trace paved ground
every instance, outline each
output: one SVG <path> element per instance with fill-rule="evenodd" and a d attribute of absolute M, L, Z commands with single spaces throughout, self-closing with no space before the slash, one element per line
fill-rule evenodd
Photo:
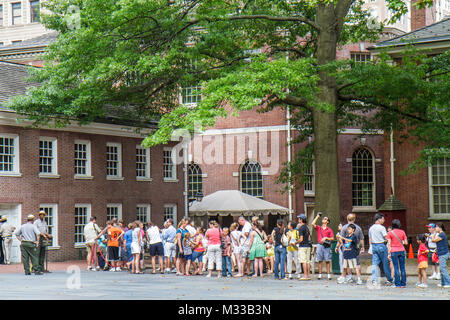
<path fill-rule="evenodd" d="M 355 300 L 380 299 L 389 300 L 393 299 L 422 300 L 450 300 L 450 290 L 438 288 L 436 280 L 430 280 L 430 287 L 426 289 L 419 289 L 415 287 L 416 277 L 408 277 L 408 285 L 405 289 L 384 287 L 379 290 L 370 290 L 363 286 L 346 284 L 338 285 L 334 277 L 333 281 L 319 280 L 304 282 L 293 280 L 276 280 L 271 276 L 267 275 L 263 279 L 243 278 L 230 278 L 220 279 L 201 276 L 184 277 L 184 276 L 154 274 L 132 275 L 127 272 L 97 272 L 87 271 L 83 268 L 80 272 L 70 274 L 61 270 L 39 276 L 26 276 L 22 273 L 0 273 L 0 299 L 41 299 L 50 300 L 101 299 L 123 300 L 134 299 L 195 300 L 203 299 L 222 300 L 255 300 L 322 299 L 348 299 Z"/>

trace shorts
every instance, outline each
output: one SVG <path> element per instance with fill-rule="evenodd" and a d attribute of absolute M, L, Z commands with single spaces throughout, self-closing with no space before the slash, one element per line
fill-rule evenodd
<path fill-rule="evenodd" d="M 331 249 L 330 247 L 326 248 L 321 244 L 318 244 L 317 246 L 316 259 L 317 262 L 326 261 L 326 262 L 331 261 Z"/>
<path fill-rule="evenodd" d="M 298 253 L 298 259 L 300 263 L 310 263 L 311 251 L 312 248 L 310 247 L 300 247 Z"/>
<path fill-rule="evenodd" d="M 158 256 L 164 256 L 164 250 L 163 246 L 161 242 L 157 242 L 159 243 L 151 244 L 150 245 L 150 253 L 151 257 Z"/>
<path fill-rule="evenodd" d="M 166 242 L 164 245 L 164 256 L 167 257 L 175 258 L 176 254 L 176 245 L 172 242 Z"/>
<path fill-rule="evenodd" d="M 184 255 L 185 254 L 181 253 L 181 251 L 177 243 L 176 246 L 176 258 L 184 259 Z"/>
<path fill-rule="evenodd" d="M 203 262 L 203 259 L 204 251 L 198 252 L 200 251 L 194 251 L 192 254 L 192 261 L 195 262 Z"/>
<path fill-rule="evenodd" d="M 141 251 L 139 247 L 139 244 L 134 242 L 132 242 L 131 245 L 131 253 L 134 254 L 138 254 L 142 253 L 139 251 Z"/>
<path fill-rule="evenodd" d="M 346 268 L 350 268 L 355 269 L 357 267 L 357 263 L 356 258 L 352 258 L 354 259 L 344 259 L 343 266 L 341 267 Z"/>
<path fill-rule="evenodd" d="M 431 249 L 428 253 L 428 264 L 431 265 L 436 266 L 440 264 L 438 263 L 434 263 L 432 260 L 433 251 L 432 253 Z"/>
<path fill-rule="evenodd" d="M 94 246 L 95 242 L 87 242 L 85 243 L 86 247 L 88 253 L 92 251 Z"/>
<path fill-rule="evenodd" d="M 428 268 L 428 263 L 427 261 L 423 261 L 418 264 L 418 269 L 424 269 Z"/>
<path fill-rule="evenodd" d="M 250 251 L 248 246 L 241 246 L 240 249 L 240 253 L 242 258 L 244 259 L 248 259 L 250 254 Z"/>
<path fill-rule="evenodd" d="M 184 255 L 184 258 L 187 262 L 188 260 L 192 261 L 192 254 L 188 254 L 190 255 Z"/>
<path fill-rule="evenodd" d="M 108 261 L 118 261 L 119 259 L 119 247 L 110 246 L 109 245 L 107 249 L 108 255 Z"/>

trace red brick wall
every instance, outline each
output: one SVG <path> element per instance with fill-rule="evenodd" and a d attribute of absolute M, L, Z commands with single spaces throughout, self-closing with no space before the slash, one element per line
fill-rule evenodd
<path fill-rule="evenodd" d="M 151 204 L 151 218 L 156 224 L 161 225 L 163 221 L 163 204 L 177 204 L 177 214 L 179 218 L 184 216 L 184 177 L 182 164 L 178 166 L 177 173 L 178 183 L 171 183 L 163 182 L 162 171 L 163 156 L 162 152 L 163 146 L 152 148 L 150 152 L 152 182 L 136 182 L 135 163 L 135 147 L 142 139 L 45 130 L 29 129 L 11 126 L 0 126 L 0 133 L 10 133 L 19 135 L 20 153 L 20 171 L 23 177 L 0 177 L 0 203 L 9 203 L 22 204 L 22 220 L 29 214 L 37 214 L 40 204 L 58 204 L 58 229 L 60 249 L 50 251 L 49 260 L 61 261 L 78 258 L 78 249 L 74 249 L 74 203 L 91 203 L 91 214 L 96 216 L 100 226 L 104 226 L 106 221 L 106 203 L 122 203 L 122 219 L 127 223 L 136 219 L 136 204 Z M 57 137 L 58 161 L 58 179 L 39 178 L 39 136 Z M 92 180 L 74 180 L 74 139 L 82 139 L 91 141 Z M 114 181 L 106 180 L 106 142 L 118 142 L 122 144 L 122 171 L 123 181 Z"/>

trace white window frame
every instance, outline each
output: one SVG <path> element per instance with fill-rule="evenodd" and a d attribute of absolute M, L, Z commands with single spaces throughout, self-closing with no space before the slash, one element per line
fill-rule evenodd
<path fill-rule="evenodd" d="M 109 219 L 108 216 L 108 208 L 117 208 L 117 215 L 118 213 L 117 219 L 120 220 L 122 219 L 122 204 L 120 203 L 108 203 L 107 206 L 107 212 L 106 217 L 107 215 L 107 220 L 113 220 L 111 219 L 113 218 Z"/>
<path fill-rule="evenodd" d="M 55 137 L 46 137 L 40 136 L 39 139 L 39 144 L 41 141 L 52 142 L 52 161 L 51 159 L 52 172 L 48 173 L 43 173 L 39 172 L 39 178 L 60 178 L 60 175 L 58 175 L 58 147 L 57 138 Z M 39 163 L 40 161 L 40 154 L 39 156 Z"/>
<path fill-rule="evenodd" d="M 86 224 L 89 223 L 91 216 L 91 204 L 81 203 L 74 205 L 74 215 L 75 213 L 76 208 L 86 208 Z M 85 241 L 81 242 L 75 242 L 74 245 L 75 248 L 81 248 L 85 247 Z M 84 238 L 84 227 L 83 229 L 83 240 Z M 75 219 L 75 216 L 74 217 Z M 74 226 L 75 228 L 75 225 Z M 75 236 L 75 233 L 74 234 Z"/>
<path fill-rule="evenodd" d="M 163 208 L 163 217 L 165 222 L 168 218 L 165 215 L 165 208 L 173 208 L 173 213 L 171 218 L 173 219 L 174 224 L 175 226 L 178 222 L 177 217 L 177 205 L 175 204 L 165 204 Z"/>
<path fill-rule="evenodd" d="M 372 206 L 353 206 L 353 193 L 352 195 L 352 211 L 357 212 L 375 212 L 377 211 L 376 206 L 376 188 L 377 184 L 376 169 L 376 158 L 374 154 L 371 150 L 366 147 L 361 146 L 360 149 L 364 149 L 370 153 L 372 157 L 372 170 L 373 180 L 372 201 Z M 351 180 L 351 184 L 352 192 L 353 192 L 353 162 L 352 160 Z M 355 151 L 359 149 L 359 148 L 357 148 L 353 150 L 351 159 L 353 160 L 353 155 Z"/>
<path fill-rule="evenodd" d="M 50 204 L 44 203 L 46 204 L 40 204 L 39 209 L 39 211 L 45 210 L 43 209 L 47 208 L 51 208 L 53 216 L 52 217 L 53 222 L 52 226 L 52 230 L 51 234 L 53 238 L 52 239 L 53 241 L 52 246 L 49 246 L 48 249 L 60 249 L 59 243 L 58 240 L 58 204 Z"/>
<path fill-rule="evenodd" d="M 434 211 L 434 206 L 433 191 L 433 187 L 440 186 L 448 186 L 446 185 L 433 184 L 432 175 L 432 164 L 430 163 L 428 167 L 428 177 L 429 197 L 429 206 L 430 218 L 428 219 L 439 220 L 450 220 L 450 213 L 442 214 L 443 213 L 435 214 Z"/>
<path fill-rule="evenodd" d="M 304 195 L 307 196 L 312 197 L 310 196 L 315 196 L 315 163 L 313 160 L 312 165 L 312 174 L 306 176 L 312 176 L 312 180 L 311 182 L 312 186 L 312 190 L 306 190 L 305 186 L 306 184 L 305 182 L 304 185 Z"/>
<path fill-rule="evenodd" d="M 77 144 L 81 144 L 86 145 L 86 174 L 78 174 L 74 173 L 74 178 L 77 179 L 93 179 L 92 172 L 91 151 L 91 141 L 89 140 L 78 140 L 78 139 L 74 141 L 74 154 L 75 152 L 75 145 Z M 74 172 L 75 170 L 75 162 L 74 164 Z M 75 153 L 74 155 L 74 162 L 75 160 Z"/>
<path fill-rule="evenodd" d="M 163 178 L 164 182 L 178 182 L 177 177 L 177 166 L 175 161 L 173 161 L 174 159 L 174 151 L 172 148 L 168 147 L 164 147 L 163 150 Z M 166 165 L 164 162 L 164 152 L 169 152 L 167 151 L 171 152 L 172 166 L 172 176 L 170 177 L 164 177 L 164 166 Z"/>
<path fill-rule="evenodd" d="M 11 9 L 9 10 L 10 16 L 9 20 L 10 24 L 8 25 L 12 26 L 16 26 L 25 24 L 24 23 L 24 8 L 22 2 L 23 1 L 14 1 L 16 2 L 11 2 L 9 8 Z M 21 20 L 20 23 L 16 24 L 13 23 L 14 19 L 13 14 L 13 4 L 18 4 L 16 3 L 20 3 L 21 17 L 20 15 Z"/>
<path fill-rule="evenodd" d="M 136 147 L 136 159 L 137 157 L 137 150 L 145 150 L 146 161 L 145 162 L 145 176 L 137 176 L 137 167 L 136 170 L 136 180 L 139 181 L 152 181 L 151 176 L 150 165 L 151 167 L 150 156 L 151 156 L 150 152 L 150 148 L 146 148 L 141 145 L 137 144 Z M 137 158 L 136 160 L 136 167 L 137 165 Z"/>
<path fill-rule="evenodd" d="M 199 85 L 195 85 L 191 86 L 180 87 L 179 102 L 179 103 L 189 107 L 194 107 L 202 100 L 202 96 L 201 91 L 202 91 L 202 87 L 199 83 Z M 196 97 L 200 97 L 196 100 L 198 100 L 198 102 L 195 102 L 183 103 L 183 97 L 185 96 Z M 184 95 L 185 90 L 195 90 L 199 92 L 201 94 L 196 94 Z"/>
<path fill-rule="evenodd" d="M 0 133 L 0 137 L 3 138 L 13 139 L 14 140 L 14 144 L 13 165 L 13 171 L 0 171 L 0 176 L 17 177 L 21 177 L 22 175 L 20 172 L 20 158 L 19 139 L 19 135 L 15 134 Z"/>
<path fill-rule="evenodd" d="M 31 25 L 31 23 L 35 24 L 42 23 L 39 21 L 32 21 L 32 9 L 31 2 L 36 0 L 28 0 L 27 3 L 28 10 L 29 14 L 29 18 L 28 20 Z M 39 2 L 39 15 L 40 15 L 42 7 L 41 6 L 42 4 L 40 0 L 38 0 Z"/>
<path fill-rule="evenodd" d="M 146 208 L 147 212 L 147 222 L 150 221 L 151 221 L 151 205 L 149 204 L 137 204 L 136 207 L 136 219 L 142 222 L 143 222 L 140 218 L 138 214 L 139 208 Z"/>
<path fill-rule="evenodd" d="M 106 147 L 106 148 L 111 147 L 117 147 L 118 157 L 118 162 L 117 175 L 108 175 L 108 172 L 106 178 L 108 180 L 124 180 L 124 178 L 122 175 L 122 144 L 120 143 L 107 142 Z M 106 165 L 108 161 L 106 158 Z M 107 150 L 105 154 L 106 156 L 107 154 Z"/>

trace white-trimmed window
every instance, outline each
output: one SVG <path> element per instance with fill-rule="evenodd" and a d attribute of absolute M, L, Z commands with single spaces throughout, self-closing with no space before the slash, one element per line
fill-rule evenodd
<path fill-rule="evenodd" d="M 3 8 L 3 4 L 0 4 L 0 27 L 4 26 L 3 25 L 3 21 L 4 19 L 3 16 L 4 18 Z"/>
<path fill-rule="evenodd" d="M 30 23 L 35 23 L 40 22 L 40 0 L 31 0 L 29 1 L 30 7 Z"/>
<path fill-rule="evenodd" d="M 54 176 L 58 174 L 57 165 L 57 139 L 53 137 L 39 137 L 39 176 Z"/>
<path fill-rule="evenodd" d="M 365 63 L 371 60 L 371 56 L 370 53 L 359 52 L 355 52 L 350 54 L 350 59 L 356 62 L 363 63 Z"/>
<path fill-rule="evenodd" d="M 176 225 L 177 221 L 177 206 L 174 204 L 167 204 L 165 205 L 164 206 L 164 221 L 166 221 L 170 218 L 174 221 L 174 225 Z"/>
<path fill-rule="evenodd" d="M 138 204 L 136 208 L 137 212 L 137 220 L 142 222 L 145 224 L 149 221 L 151 220 L 151 208 L 150 204 Z"/>
<path fill-rule="evenodd" d="M 11 3 L 11 24 L 14 25 L 19 25 L 23 23 L 22 18 L 22 6 L 21 2 L 17 2 L 15 3 Z"/>
<path fill-rule="evenodd" d="M 56 204 L 41 204 L 40 207 L 39 211 L 43 211 L 46 212 L 45 219 L 46 224 L 47 222 L 48 229 L 48 233 L 52 235 L 51 243 L 50 247 L 57 247 L 58 245 L 58 205 Z"/>
<path fill-rule="evenodd" d="M 429 181 L 430 203 L 430 217 L 437 218 L 450 219 L 450 158 L 443 158 L 438 160 L 429 167 Z"/>
<path fill-rule="evenodd" d="M 188 167 L 188 193 L 189 199 L 195 199 L 196 194 L 203 191 L 203 176 L 202 171 L 199 165 L 195 163 L 191 163 Z"/>
<path fill-rule="evenodd" d="M 74 238 L 75 246 L 80 246 L 85 244 L 84 233 L 84 229 L 85 225 L 89 222 L 91 215 L 91 205 L 89 204 L 75 204 L 74 213 L 75 222 L 74 224 L 75 228 L 74 233 Z"/>
<path fill-rule="evenodd" d="M 189 86 L 185 87 L 181 88 L 180 100 L 180 104 L 189 105 L 197 105 L 197 103 L 201 101 L 201 86 Z"/>
<path fill-rule="evenodd" d="M 120 143 L 107 143 L 106 148 L 106 163 L 107 175 L 107 179 L 123 179 L 122 174 L 122 147 Z"/>
<path fill-rule="evenodd" d="M 172 148 L 164 148 L 163 151 L 163 177 L 165 181 L 176 180 L 176 165 L 173 160 L 172 157 Z"/>
<path fill-rule="evenodd" d="M 309 196 L 314 196 L 315 192 L 315 168 L 314 161 L 311 166 L 306 168 L 305 169 L 304 173 L 306 180 L 304 184 L 304 195 Z"/>
<path fill-rule="evenodd" d="M 139 180 L 149 180 L 150 178 L 150 149 L 144 147 L 140 145 L 136 145 L 136 179 Z"/>
<path fill-rule="evenodd" d="M 0 134 L 0 175 L 20 176 L 19 169 L 19 136 L 14 134 Z"/>
<path fill-rule="evenodd" d="M 122 204 L 107 204 L 107 220 L 111 221 L 114 218 L 118 219 L 116 220 L 121 220 L 122 218 Z"/>
<path fill-rule="evenodd" d="M 242 192 L 263 199 L 263 182 L 261 165 L 256 161 L 249 160 L 241 167 L 240 180 L 240 188 Z"/>
<path fill-rule="evenodd" d="M 371 152 L 365 148 L 359 148 L 352 154 L 352 203 L 354 208 L 365 209 L 374 209 L 376 204 L 375 197 L 375 173 L 374 158 Z"/>
<path fill-rule="evenodd" d="M 74 177 L 76 178 L 91 177 L 91 145 L 90 141 L 84 140 L 75 140 L 74 145 Z"/>

